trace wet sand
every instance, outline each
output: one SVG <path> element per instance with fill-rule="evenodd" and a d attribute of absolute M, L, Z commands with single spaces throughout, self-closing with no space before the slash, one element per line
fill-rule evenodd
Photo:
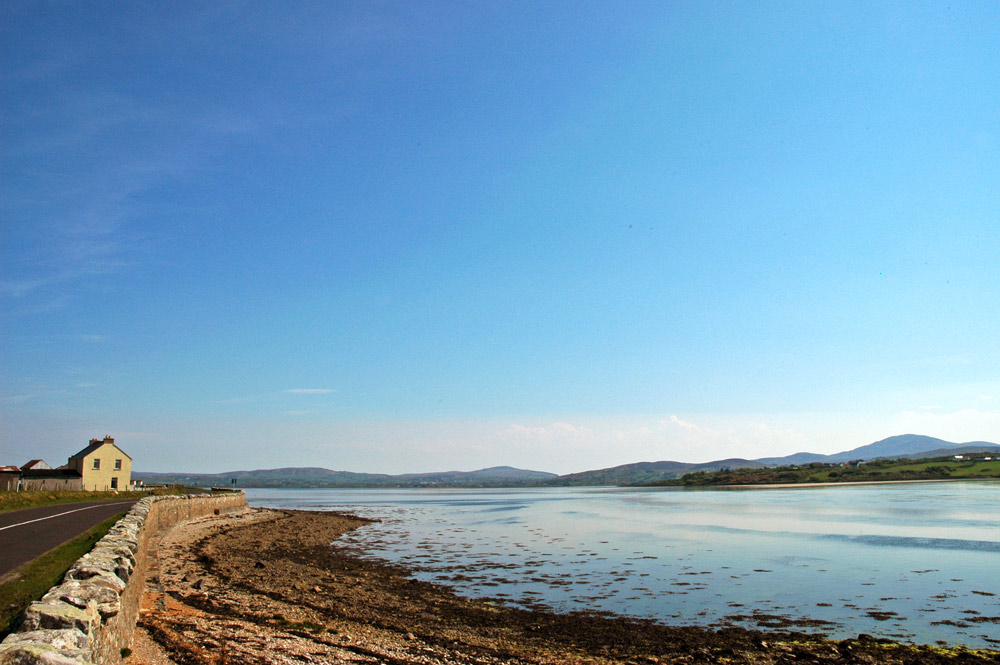
<path fill-rule="evenodd" d="M 339 513 L 253 510 L 237 515 L 199 521 L 172 531 L 159 546 L 159 563 L 149 578 L 137 643 L 144 647 L 127 661 L 134 665 L 166 656 L 176 664 L 275 663 L 499 664 L 542 663 L 1000 663 L 1000 652 L 908 646 L 868 637 L 836 642 L 798 632 L 672 627 L 653 622 L 582 612 L 565 614 L 516 608 L 460 597 L 445 586 L 413 580 L 405 569 L 367 560 L 329 543 L 369 520 Z"/>

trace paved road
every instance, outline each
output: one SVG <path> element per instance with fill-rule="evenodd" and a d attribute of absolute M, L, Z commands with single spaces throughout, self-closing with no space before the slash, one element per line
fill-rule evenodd
<path fill-rule="evenodd" d="M 135 502 L 135 500 L 73 503 L 39 507 L 0 514 L 0 577 L 55 547 L 70 540 L 111 516 L 127 511 Z"/>

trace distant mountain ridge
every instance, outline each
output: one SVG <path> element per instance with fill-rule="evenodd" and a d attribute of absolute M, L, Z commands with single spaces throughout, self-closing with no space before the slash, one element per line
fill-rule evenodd
<path fill-rule="evenodd" d="M 953 443 L 929 436 L 912 434 L 905 434 L 891 437 L 847 451 L 829 455 L 809 453 L 798 453 L 784 457 L 764 458 L 756 460 L 768 465 L 807 464 L 813 462 L 826 462 L 837 463 L 858 460 L 864 461 L 881 458 L 900 457 L 909 457 L 914 458 L 942 456 L 955 452 L 979 450 L 1000 450 L 1000 445 L 994 443 L 979 441 L 960 443 Z"/>
<path fill-rule="evenodd" d="M 546 485 L 633 485 L 644 484 L 668 478 L 674 478 L 690 472 L 720 470 L 724 468 L 753 468 L 766 466 L 765 464 L 752 460 L 734 458 L 704 463 L 689 463 L 670 461 L 632 463 L 609 468 L 567 474 L 547 481 Z"/>
<path fill-rule="evenodd" d="M 982 451 L 1000 453 L 1000 444 L 980 441 L 953 443 L 925 435 L 903 434 L 831 455 L 802 452 L 782 457 L 772 457 L 753 460 L 733 458 L 701 463 L 689 463 L 673 461 L 640 462 L 562 475 L 503 466 L 477 470 L 403 474 L 399 475 L 359 473 L 312 467 L 296 467 L 229 472 L 216 474 L 133 472 L 133 477 L 149 483 L 186 484 L 196 486 L 229 486 L 234 478 L 238 487 L 489 487 L 635 485 L 676 478 L 690 472 L 807 464 L 814 462 L 835 463 L 902 457 L 916 459 Z"/>
<path fill-rule="evenodd" d="M 832 463 L 843 463 L 857 460 L 866 461 L 882 458 L 908 457 L 915 458 L 936 457 L 964 452 L 992 450 L 1000 452 L 1000 445 L 986 442 L 973 442 L 958 444 L 923 435 L 906 434 L 892 437 L 847 451 L 830 455 L 802 452 L 782 457 L 772 457 L 753 460 L 734 458 L 701 463 L 688 463 L 669 461 L 633 463 L 610 468 L 568 474 L 545 482 L 549 485 L 639 485 L 680 477 L 687 473 L 702 471 L 717 471 L 725 469 L 758 468 L 769 466 L 801 465 L 815 462 Z"/>
<path fill-rule="evenodd" d="M 295 467 L 226 472 L 215 474 L 135 472 L 132 476 L 147 483 L 180 484 L 196 486 L 230 486 L 234 478 L 237 487 L 464 487 L 537 485 L 541 482 L 558 476 L 552 473 L 518 469 L 508 466 L 500 466 L 468 472 L 456 471 L 430 473 L 417 473 L 396 475 L 360 473 L 334 470 L 316 467 Z"/>

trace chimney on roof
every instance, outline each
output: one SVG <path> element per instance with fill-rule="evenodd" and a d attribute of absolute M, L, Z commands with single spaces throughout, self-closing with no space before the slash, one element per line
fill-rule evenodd
<path fill-rule="evenodd" d="M 110 435 L 106 435 L 104 438 L 103 442 L 113 444 L 114 440 Z"/>

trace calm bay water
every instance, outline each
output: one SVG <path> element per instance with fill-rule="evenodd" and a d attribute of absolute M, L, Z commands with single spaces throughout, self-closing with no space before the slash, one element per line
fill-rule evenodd
<path fill-rule="evenodd" d="M 996 648 L 1000 645 L 1000 482 L 963 482 L 764 489 L 713 489 L 553 488 L 514 490 L 300 490 L 248 489 L 247 498 L 253 506 L 346 511 L 382 520 L 350 533 L 340 542 L 363 555 L 407 566 L 417 578 L 447 584 L 463 595 L 492 598 L 514 605 L 550 607 L 559 611 L 596 610 L 672 623 L 710 626 L 732 623 L 749 627 L 790 627 L 840 638 L 864 633 L 918 643 L 943 643 Z"/>

